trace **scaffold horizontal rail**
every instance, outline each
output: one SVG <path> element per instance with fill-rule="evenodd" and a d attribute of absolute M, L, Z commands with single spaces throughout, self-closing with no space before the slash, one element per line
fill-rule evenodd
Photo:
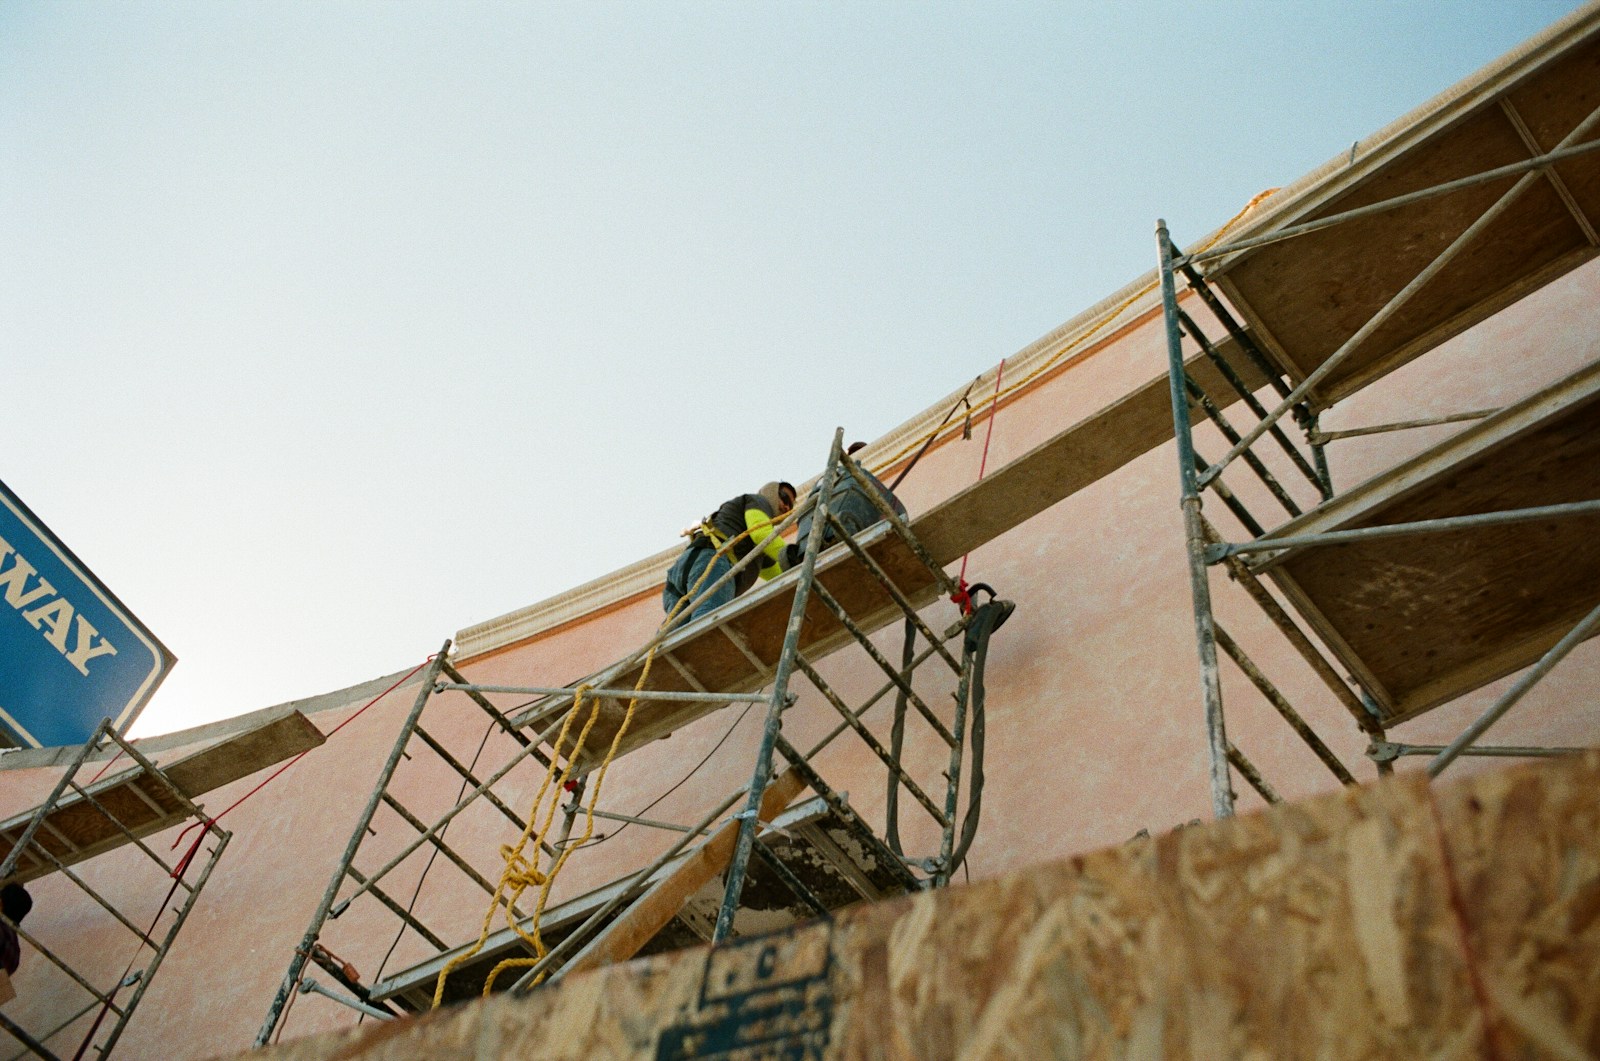
<path fill-rule="evenodd" d="M 1272 200 L 1219 246 L 1207 251 L 1208 274 L 1268 352 L 1298 384 L 1321 374 L 1308 396 L 1314 409 L 1330 406 L 1600 253 L 1594 236 L 1600 203 L 1594 192 L 1600 175 L 1600 121 L 1592 89 L 1595 65 L 1600 61 L 1600 14 L 1593 9 L 1540 48 L 1521 55 L 1493 75 L 1493 88 L 1453 97 L 1385 139 L 1363 146 L 1359 156 Z M 1375 325 L 1380 314 L 1443 250 L 1482 221 L 1466 258 L 1457 259 Z M 1367 328 L 1371 336 L 1346 349 Z"/>

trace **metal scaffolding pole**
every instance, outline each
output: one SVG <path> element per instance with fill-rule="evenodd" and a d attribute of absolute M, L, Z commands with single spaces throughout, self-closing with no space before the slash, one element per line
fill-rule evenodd
<path fill-rule="evenodd" d="M 1500 217 L 1530 188 L 1543 178 L 1537 168 L 1523 173 L 1516 183 L 1469 225 L 1439 254 L 1381 308 L 1301 381 L 1266 418 L 1253 428 L 1221 458 L 1205 476 L 1207 481 L 1217 475 L 1282 417 L 1310 395 L 1314 388 L 1399 310 L 1435 276 L 1454 260 Z M 1600 122 L 1600 107 L 1596 109 L 1563 139 L 1556 150 L 1568 148 Z"/>
<path fill-rule="evenodd" d="M 406 720 L 360 816 L 323 896 L 313 914 L 307 930 L 291 958 L 290 965 L 269 1007 L 268 1013 L 255 1040 L 255 1047 L 265 1046 L 270 1042 L 321 931 L 384 793 L 405 752 L 405 746 L 428 701 L 451 644 L 447 638 L 424 675 L 412 709 Z"/>
<path fill-rule="evenodd" d="M 1179 464 L 1181 492 L 1196 637 L 1200 660 L 1207 738 L 1210 755 L 1210 778 L 1213 812 L 1218 819 L 1233 815 L 1234 798 L 1229 773 L 1230 758 L 1223 709 L 1215 627 L 1206 560 L 1207 540 L 1201 512 L 1200 486 L 1189 414 L 1173 265 L 1174 251 L 1164 220 L 1158 220 L 1157 229 L 1161 291 L 1165 320 L 1172 406 Z"/>
<path fill-rule="evenodd" d="M 781 646 L 752 638 L 740 623 L 752 611 L 744 603 L 694 619 L 679 632 L 666 623 L 641 649 L 598 672 L 582 690 L 585 697 L 638 700 L 673 719 L 732 705 L 762 703 L 768 705 L 749 783 L 717 804 L 699 824 L 685 826 L 596 808 L 596 816 L 679 832 L 666 853 L 593 893 L 573 898 L 572 920 L 559 922 L 561 937 L 509 987 L 519 994 L 571 971 L 625 958 L 655 939 L 695 891 L 720 872 L 723 894 L 709 936 L 718 943 L 731 936 L 749 877 L 787 889 L 797 902 L 786 906 L 792 916 L 826 915 L 839 898 L 838 881 L 860 895 L 889 894 L 948 883 L 956 838 L 976 821 L 973 805 L 964 821 L 956 815 L 974 666 L 972 643 L 957 652 L 945 644 L 972 626 L 970 613 L 939 634 L 917 611 L 929 591 L 956 587 L 864 473 L 843 453 L 843 430 L 834 432 L 824 473 L 809 497 L 775 526 L 781 531 L 809 511 L 810 533 L 794 548 L 802 556 L 785 582 L 792 595 Z M 530 756 L 554 734 L 578 692 L 575 686 L 475 683 L 444 661 L 442 652 L 429 672 L 308 931 L 285 977 L 257 1043 L 276 1035 L 320 932 L 362 895 L 368 895 L 440 952 L 357 996 L 363 1003 L 386 999 L 424 1006 L 413 981 L 456 966 L 465 946 L 450 946 L 450 930 L 442 921 L 429 928 L 376 883 L 428 843 L 480 891 L 492 890 L 496 874 L 475 866 L 474 852 L 442 844 L 445 825 L 472 803 L 489 801 L 504 817 L 523 818 L 489 789 Z M 805 758 L 813 759 L 847 730 L 856 733 L 883 762 L 891 782 L 912 792 L 941 831 L 938 855 L 904 860 L 803 760 L 781 734 L 783 715 L 795 701 L 795 671 L 805 674 L 843 719 Z M 464 692 L 522 746 L 504 767 L 480 770 L 422 729 L 421 716 L 430 694 Z M 897 689 L 950 751 L 912 765 L 874 736 L 862 716 Z M 411 752 L 425 750 L 463 781 L 463 794 L 430 826 L 392 786 L 409 742 Z M 844 702 L 800 649 L 815 644 L 818 657 L 854 641 L 888 680 L 857 709 Z M 767 693 L 723 692 L 674 655 L 705 634 L 720 653 L 731 647 L 753 668 L 721 687 L 743 689 L 763 680 Z M 355 870 L 354 861 L 380 803 L 419 835 L 384 847 L 384 864 L 369 876 Z M 871 642 L 886 609 L 898 609 L 929 644 L 896 668 Z M 796 832 L 759 836 L 764 803 L 768 817 L 784 808 L 774 799 L 774 783 L 787 804 L 808 784 L 822 797 Z M 625 689 L 622 677 L 664 643 L 663 653 L 689 689 Z M 916 667 L 935 657 L 948 666 L 956 687 L 953 718 L 911 684 Z M 889 523 L 854 529 L 829 509 L 856 490 Z M 512 911 L 510 927 L 477 959 L 485 973 L 535 920 Z M 816 815 L 851 834 L 856 844 L 846 852 L 814 821 Z M 485 694 L 538 697 L 520 708 L 501 710 Z M 563 850 L 582 791 L 571 804 L 558 848 Z M 792 761 L 791 774 L 774 782 L 778 754 Z M 754 564 L 758 549 L 732 563 L 735 573 Z M 930 778 L 944 777 L 943 799 Z"/>
<path fill-rule="evenodd" d="M 772 755 L 783 711 L 789 703 L 788 682 L 795 667 L 799 639 L 805 616 L 806 603 L 813 584 L 817 556 L 821 549 L 830 497 L 838 473 L 844 433 L 841 427 L 835 433 L 825 471 L 817 489 L 816 509 L 806 546 L 781 653 L 774 678 L 767 715 L 744 810 L 739 813 L 740 824 L 734 854 L 728 870 L 724 899 L 716 921 L 712 942 L 721 943 L 730 934 L 742 892 L 745 874 L 753 845 L 762 797 L 772 776 Z"/>
<path fill-rule="evenodd" d="M 166 776 L 160 767 L 117 734 L 107 719 L 78 750 L 42 804 L 37 806 L 0 867 L 0 879 L 12 875 L 25 851 L 33 861 L 27 872 L 57 873 L 81 891 L 134 939 L 134 954 L 113 986 L 101 991 L 68 960 L 13 923 L 8 922 L 18 938 L 86 994 L 89 1000 L 69 1019 L 40 1035 L 7 1018 L 0 1025 L 30 1052 L 43 1058 L 56 1056 L 46 1044 L 90 1014 L 99 1011 L 77 1051 L 80 1056 L 92 1043 L 103 1057 L 110 1054 L 186 922 L 232 834 L 215 827 L 196 804 Z M 85 829 L 98 817 L 111 837 L 150 860 L 172 884 L 146 929 L 68 866 L 88 856 L 50 820 L 59 812 L 73 817 L 76 829 Z M 171 797 L 183 817 L 205 827 L 193 850 L 203 847 L 207 833 L 215 834 L 197 879 L 191 883 L 182 878 L 192 859 L 187 856 L 176 869 L 168 865 L 111 807 L 105 795 L 118 790 L 163 818 L 171 813 L 139 787 L 148 780 Z M 134 768 L 99 784 L 80 785 L 75 779 L 93 752 L 113 744 L 133 761 Z M 169 914 L 167 904 L 181 892 L 183 900 L 173 909 L 165 931 L 158 935 L 156 929 Z M 126 987 L 135 988 L 129 998 L 118 1006 L 117 994 Z M 54 838 L 60 856 L 47 847 L 44 838 Z M 106 1017 L 113 1018 L 96 1044 Z"/>
<path fill-rule="evenodd" d="M 1502 717 L 1558 663 L 1579 643 L 1600 628 L 1600 606 L 1597 606 L 1560 640 L 1497 701 L 1430 762 L 1427 768 L 1430 777 L 1436 777 Z"/>

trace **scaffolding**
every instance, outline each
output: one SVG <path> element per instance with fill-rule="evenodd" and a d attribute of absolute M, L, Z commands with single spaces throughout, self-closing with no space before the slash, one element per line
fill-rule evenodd
<path fill-rule="evenodd" d="M 1012 608 L 992 595 L 978 607 L 922 545 L 871 477 L 844 452 L 837 432 L 818 486 L 776 528 L 781 533 L 811 516 L 798 564 L 777 579 L 697 618 L 666 625 L 644 648 L 580 682 L 554 688 L 473 683 L 450 662 L 447 642 L 431 664 L 268 1011 L 256 1043 L 273 1041 L 298 995 L 319 992 L 376 1018 L 506 989 L 522 992 L 582 969 L 703 941 L 715 943 L 830 914 L 844 906 L 947 884 L 960 865 L 976 828 L 982 782 L 983 663 L 987 639 Z M 689 826 L 601 809 L 594 793 L 610 763 L 719 709 L 741 704 L 764 713 L 747 784 L 706 804 L 704 817 Z M 519 856 L 500 846 L 509 830 L 542 844 L 521 868 L 524 881 L 540 883 L 572 852 L 586 849 L 574 826 L 589 816 L 674 832 L 678 837 L 643 865 L 632 864 L 602 885 L 545 908 L 504 887 L 503 868 Z M 885 772 L 885 825 L 877 829 L 818 771 L 817 758 L 848 732 Z M 818 669 L 823 656 L 852 644 L 883 677 L 869 697 L 852 699 Z M 783 729 L 803 676 L 838 719 L 802 750 Z M 385 976 L 388 954 L 368 979 L 336 953 L 392 933 L 412 959 Z M 847 526 L 830 507 L 845 488 L 871 501 L 881 519 L 864 529 Z M 898 805 L 902 794 L 930 824 L 913 830 L 932 850 L 908 856 L 899 841 Z M 463 709 L 486 727 L 474 755 L 454 751 L 440 724 L 460 730 Z M 455 912 L 487 903 L 505 924 L 470 941 Z M 570 796 L 553 840 L 549 830 L 557 808 L 527 795 L 563 781 Z M 871 638 L 896 621 L 904 624 L 903 653 L 897 665 Z M 430 814 L 409 801 L 444 790 L 441 780 L 458 784 L 457 796 Z M 754 549 L 692 599 L 706 599 L 763 554 Z M 969 601 L 946 622 L 924 614 L 943 598 Z M 946 706 L 928 692 L 927 663 L 950 698 Z M 494 978 L 501 961 L 519 959 L 519 977 Z M 560 740 L 573 722 L 586 734 L 576 749 Z M 311 963 L 331 975 L 338 990 L 306 976 Z M 891 719 L 867 717 L 877 704 L 894 705 Z M 449 878 L 428 878 L 435 864 L 455 870 Z M 515 706 L 496 705 L 496 696 L 525 698 Z M 350 927 L 332 940 L 335 921 Z"/>
<path fill-rule="evenodd" d="M 1600 55 L 1600 28 L 1592 11 L 1570 25 L 1559 48 L 1501 72 L 1492 92 L 1447 108 L 1409 142 L 1396 144 L 1313 186 L 1235 239 L 1188 255 L 1174 245 L 1162 220 L 1157 233 L 1171 400 L 1215 814 L 1233 813 L 1235 772 L 1271 803 L 1278 793 L 1226 732 L 1220 658 L 1225 655 L 1342 784 L 1355 783 L 1351 772 L 1216 617 L 1211 574 L 1222 571 L 1254 600 L 1369 739 L 1368 755 L 1383 774 L 1403 755 L 1427 755 L 1433 777 L 1461 755 L 1551 756 L 1581 748 L 1478 744 L 1479 739 L 1579 643 L 1600 630 L 1600 361 L 1509 405 L 1336 431 L 1321 430 L 1321 414 L 1452 336 L 1600 253 L 1594 221 L 1600 214 L 1600 118 L 1590 74 Z M 1329 474 L 1328 446 L 1374 433 L 1448 426 L 1455 434 L 1345 490 Z M 1389 740 L 1390 729 L 1520 670 L 1525 671 L 1448 745 L 1407 744 Z M 1207 494 L 1229 514 L 1222 529 L 1202 509 Z M 1197 357 L 1213 370 L 1211 390 L 1192 371 Z M 1224 451 L 1201 457 L 1196 438 Z"/>
<path fill-rule="evenodd" d="M 92 1047 L 101 1057 L 109 1056 L 173 945 L 231 836 L 216 826 L 169 775 L 118 734 L 107 719 L 78 751 L 44 801 L 31 811 L 0 824 L 0 882 L 24 884 L 47 876 L 67 881 L 107 916 L 104 926 L 118 943 L 72 961 L 49 945 L 44 933 L 36 935 L 7 918 L 6 923 L 28 947 L 24 960 L 46 962 L 55 986 L 46 998 L 20 998 L 23 1018 L 0 1013 L 0 1025 L 24 1048 L 17 1056 L 58 1057 L 51 1042 L 69 1042 L 76 1058 Z M 129 846 L 135 847 L 170 886 L 152 921 L 140 924 L 149 913 L 120 907 L 108 887 L 96 888 L 81 866 L 104 853 Z M 200 833 L 176 864 L 169 863 L 145 841 L 153 835 L 184 824 L 200 827 Z M 78 778 L 88 760 L 100 752 L 127 757 L 135 766 L 108 777 L 84 782 Z M 123 892 L 137 873 L 121 865 L 114 878 Z M 133 953 L 121 970 L 108 972 L 107 960 L 121 961 L 125 942 Z M 47 976 L 30 973 L 30 983 L 43 984 Z M 94 1015 L 85 1034 L 80 1024 Z"/>

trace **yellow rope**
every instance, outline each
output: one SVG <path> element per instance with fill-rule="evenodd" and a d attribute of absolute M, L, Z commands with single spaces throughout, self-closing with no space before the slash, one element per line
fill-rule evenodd
<path fill-rule="evenodd" d="M 532 933 L 523 931 L 507 909 L 507 921 L 514 931 L 535 949 L 535 956 L 506 959 L 496 965 L 485 982 L 483 993 L 486 998 L 501 972 L 508 969 L 531 967 L 543 959 L 547 952 L 540 931 L 540 923 L 554 881 L 573 850 L 580 848 L 592 838 L 594 826 L 594 809 L 608 769 L 631 722 L 639 701 L 637 696 L 630 698 L 624 718 L 598 770 L 593 793 L 585 808 L 585 831 L 577 844 L 564 844 L 549 874 L 542 879 L 537 903 L 531 919 Z M 653 645 L 646 657 L 640 677 L 634 688 L 636 693 L 644 687 L 658 647 Z M 534 984 L 541 982 L 547 974 L 548 969 L 535 977 Z M 552 802 L 552 817 L 556 803 Z"/>
<path fill-rule="evenodd" d="M 1145 285 L 1099 318 L 1090 328 L 1076 336 L 1047 360 L 1003 390 L 993 394 L 987 402 L 975 407 L 969 406 L 969 418 L 980 415 L 986 407 L 991 415 L 1003 399 L 1028 385 L 1058 364 L 1068 355 L 1077 351 L 1112 324 L 1124 312 L 1159 286 L 1157 281 Z M 1190 253 L 1202 253 L 1219 243 L 1224 235 L 1263 200 L 1280 189 L 1271 188 L 1257 194 L 1209 239 Z M 951 424 L 936 427 L 920 435 L 888 457 L 878 462 L 874 472 L 881 475 Z"/>
<path fill-rule="evenodd" d="M 500 847 L 505 866 L 485 914 L 478 939 L 469 950 L 449 960 L 438 975 L 431 1009 L 440 1006 L 448 977 L 457 968 L 481 952 L 486 943 L 496 908 L 505 896 L 507 925 L 535 950 L 535 956 L 503 960 L 494 967 L 484 984 L 483 995 L 488 996 L 497 977 L 507 968 L 535 966 L 547 953 L 540 931 L 540 922 L 555 880 L 572 851 L 582 847 L 593 836 L 594 812 L 607 773 L 635 713 L 640 698 L 631 697 L 624 717 L 596 774 L 595 786 L 585 807 L 585 832 L 577 843 L 563 845 L 548 873 L 541 872 L 525 853 L 530 838 L 534 841 L 535 859 L 544 845 L 565 786 L 600 713 L 602 699 L 592 696 L 589 714 L 565 760 L 542 825 L 535 828 L 569 732 L 592 685 L 583 682 L 574 691 L 574 699 L 552 747 L 549 764 L 532 803 L 530 814 L 517 843 Z M 633 689 L 636 694 L 643 689 L 659 647 L 661 632 L 670 627 L 712 573 L 714 565 L 708 563 L 701 575 L 665 617 L 644 658 L 641 674 Z M 529 886 L 541 889 L 530 922 L 531 931 L 525 931 L 513 913 L 517 901 Z M 720 545 L 715 552 L 722 556 L 753 532 L 753 527 Z M 534 982 L 543 981 L 543 973 Z"/>
<path fill-rule="evenodd" d="M 559 759 L 573 720 L 577 717 L 583 693 L 589 686 L 581 684 L 576 692 L 573 707 L 568 711 L 552 749 L 549 765 L 533 802 L 532 811 L 516 845 L 501 848 L 506 865 L 485 915 L 478 939 L 472 948 L 449 960 L 441 970 L 437 980 L 431 1008 L 437 1008 L 441 1003 L 448 975 L 456 968 L 478 954 L 486 943 L 495 909 L 510 888 L 514 893 L 507 903 L 508 912 L 514 905 L 516 898 L 532 879 L 544 876 L 530 865 L 523 853 L 538 820 L 538 813 L 555 772 L 555 764 Z M 582 745 L 598 714 L 599 702 L 598 697 L 561 774 L 561 784 L 565 783 L 570 773 L 573 759 L 581 752 Z M 560 796 L 552 800 L 545 826 L 539 829 L 535 852 L 541 847 Z"/>

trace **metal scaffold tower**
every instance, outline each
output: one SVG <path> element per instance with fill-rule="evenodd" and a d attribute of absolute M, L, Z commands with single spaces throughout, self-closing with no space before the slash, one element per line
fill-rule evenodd
<path fill-rule="evenodd" d="M 164 771 L 116 733 L 108 719 L 79 750 L 44 801 L 31 811 L 0 824 L 0 882 L 24 884 L 45 878 L 68 882 L 105 915 L 95 929 L 103 943 L 92 953 L 65 954 L 52 947 L 49 934 L 6 921 L 27 946 L 28 989 L 0 1015 L 0 1026 L 23 1046 L 20 1056 L 57 1057 L 62 1048 L 73 1058 L 85 1057 L 91 1048 L 102 1058 L 110 1055 L 189 916 L 230 839 Z M 174 865 L 161 856 L 145 840 L 180 825 L 201 830 Z M 132 845 L 146 858 L 138 864 L 120 865 L 115 875 L 96 887 L 93 861 L 97 856 Z M 92 755 L 114 750 L 135 764 L 110 776 L 86 781 L 79 778 Z M 136 891 L 143 896 L 146 874 L 151 888 L 170 882 L 152 920 L 148 907 L 134 910 L 125 896 Z"/>
<path fill-rule="evenodd" d="M 1224 711 L 1222 656 L 1274 708 L 1342 784 L 1354 783 L 1351 772 L 1216 617 L 1212 572 L 1224 572 L 1261 608 L 1370 740 L 1368 754 L 1385 773 L 1401 755 L 1428 755 L 1428 774 L 1437 775 L 1460 755 L 1537 756 L 1570 754 L 1580 748 L 1482 745 L 1479 739 L 1579 643 L 1600 631 L 1600 362 L 1591 362 L 1512 404 L 1335 431 L 1320 428 L 1322 414 L 1418 356 L 1600 253 L 1600 106 L 1591 72 L 1600 61 L 1600 27 L 1591 13 L 1550 50 L 1504 70 L 1481 97 L 1453 101 L 1402 142 L 1392 143 L 1294 195 L 1227 242 L 1185 255 L 1158 223 L 1159 268 L 1184 521 L 1216 815 L 1232 814 L 1234 771 L 1271 803 L 1279 799 L 1269 781 L 1228 737 Z M 1448 425 L 1456 433 L 1348 488 L 1335 488 L 1326 449 L 1352 437 Z M 1523 673 L 1446 746 L 1394 743 L 1388 730 L 1518 671 Z M 1227 383 L 1207 391 L 1184 365 L 1197 356 Z M 1203 507 L 1209 498 L 1227 512 L 1213 521 Z"/>
<path fill-rule="evenodd" d="M 776 528 L 802 527 L 799 562 L 775 580 L 693 620 L 669 621 L 642 649 L 580 682 L 555 688 L 473 683 L 448 658 L 448 643 L 433 660 L 271 1005 L 256 1042 L 272 1042 L 296 996 L 316 991 L 379 1018 L 501 990 L 523 991 L 583 969 L 707 940 L 714 943 L 820 916 L 850 904 L 946 884 L 961 865 L 977 824 L 982 783 L 983 667 L 988 637 L 1012 608 L 992 596 L 977 607 L 923 547 L 878 484 L 843 451 L 838 432 L 817 486 Z M 607 810 L 597 804 L 607 772 L 625 756 L 722 708 L 758 708 L 763 716 L 747 783 L 731 792 L 704 791 L 701 820 L 686 825 Z M 584 880 L 602 884 L 550 903 L 551 886 L 570 855 L 582 862 L 596 818 L 677 834 L 651 856 L 648 843 L 620 853 Z M 885 774 L 885 821 L 876 827 L 823 775 L 818 759 L 848 733 Z M 853 697 L 823 675 L 821 658 L 851 645 L 882 675 L 871 695 Z M 795 709 L 802 677 L 818 695 L 807 701 L 836 721 L 805 739 L 784 725 Z M 881 519 L 864 528 L 842 520 L 832 507 L 850 489 L 870 501 Z M 692 591 L 684 616 L 763 555 L 756 548 L 715 581 Z M 394 944 L 366 979 L 345 957 L 392 935 Z M 915 804 L 928 824 L 908 823 L 906 836 L 927 850 L 904 854 L 897 811 L 901 798 Z M 906 629 L 902 658 L 895 664 L 871 637 L 897 621 Z M 474 753 L 461 744 L 463 711 L 485 729 Z M 307 976 L 312 963 L 331 976 L 334 987 Z M 399 971 L 384 973 L 397 945 L 404 950 Z M 522 698 L 508 707 L 491 697 Z"/>

